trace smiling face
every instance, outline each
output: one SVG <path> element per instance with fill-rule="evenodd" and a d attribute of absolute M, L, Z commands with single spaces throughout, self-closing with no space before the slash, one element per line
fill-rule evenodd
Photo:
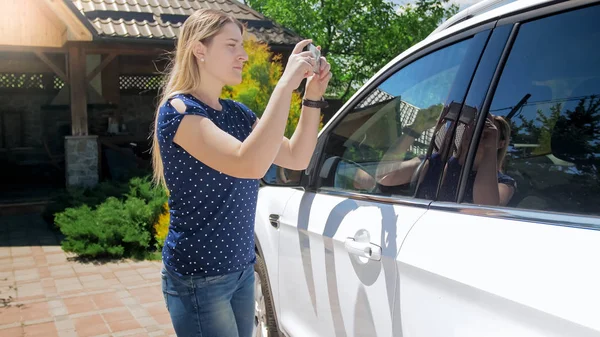
<path fill-rule="evenodd" d="M 248 60 L 248 56 L 244 49 L 242 32 L 236 24 L 232 23 L 227 23 L 217 34 L 213 36 L 207 41 L 198 43 L 194 53 L 198 61 L 202 80 L 210 81 L 216 85 L 236 85 L 242 82 L 242 70 L 244 63 Z"/>

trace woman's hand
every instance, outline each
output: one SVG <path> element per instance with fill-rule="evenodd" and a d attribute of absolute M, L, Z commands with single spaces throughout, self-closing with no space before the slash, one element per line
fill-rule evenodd
<path fill-rule="evenodd" d="M 495 124 L 491 116 L 489 114 L 486 119 L 482 136 L 482 142 L 483 146 L 486 150 L 491 149 L 496 150 L 498 147 L 499 134 L 498 129 Z"/>
<path fill-rule="evenodd" d="M 303 79 L 313 75 L 313 66 L 316 61 L 312 56 L 310 51 L 301 52 L 313 40 L 303 40 L 296 45 L 289 58 L 286 67 L 282 76 L 280 79 L 279 84 L 290 90 L 294 90 L 297 89 Z"/>
<path fill-rule="evenodd" d="M 332 75 L 330 71 L 331 67 L 327 61 L 325 57 L 320 57 L 320 64 L 319 73 L 311 76 L 307 79 L 305 94 L 305 98 L 311 100 L 320 100 L 323 96 L 327 88 Z"/>
<path fill-rule="evenodd" d="M 410 127 L 417 132 L 421 133 L 435 126 L 437 123 L 443 108 L 443 104 L 436 104 L 438 105 L 433 105 L 427 108 L 419 110 L 415 119 Z"/>

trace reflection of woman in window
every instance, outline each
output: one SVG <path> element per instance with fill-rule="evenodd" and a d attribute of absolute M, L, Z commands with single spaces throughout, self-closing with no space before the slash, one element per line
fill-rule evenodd
<path fill-rule="evenodd" d="M 486 123 L 473 165 L 473 169 L 469 176 L 464 198 L 465 202 L 485 205 L 504 206 L 511 200 L 516 188 L 516 182 L 511 177 L 501 172 L 507 150 L 511 131 L 510 126 L 504 118 L 496 116 L 489 116 Z M 463 134 L 465 135 L 456 151 L 444 166 L 440 153 L 434 153 L 424 164 L 417 195 L 418 198 L 433 199 L 437 190 L 438 175 L 443 171 L 443 182 L 438 199 L 442 201 L 454 201 L 461 171 L 464 164 L 473 132 L 474 123 L 470 123 L 466 128 Z M 421 164 L 423 158 L 414 158 L 410 160 L 396 164 L 387 162 L 382 164 L 378 171 L 376 179 L 378 184 L 384 189 L 391 186 L 399 186 L 409 184 L 417 167 Z"/>
<path fill-rule="evenodd" d="M 496 116 L 489 116 L 486 122 L 474 161 L 472 170 L 469 175 L 464 196 L 464 202 L 484 205 L 499 206 L 506 206 L 514 194 L 516 187 L 516 181 L 502 172 L 502 168 L 509 143 L 511 129 L 509 124 L 504 118 Z M 461 170 L 464 164 L 473 132 L 473 124 L 469 124 L 464 132 L 465 138 L 461 142 L 457 153 L 449 159 L 444 173 L 443 182 L 439 197 L 440 200 L 453 200 L 457 189 Z"/>

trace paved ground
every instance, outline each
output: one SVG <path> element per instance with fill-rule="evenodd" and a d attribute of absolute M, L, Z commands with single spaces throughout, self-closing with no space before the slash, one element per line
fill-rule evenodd
<path fill-rule="evenodd" d="M 34 215 L 0 217 L 0 337 L 32 336 L 48 337 L 61 336 L 175 336 L 163 299 L 160 284 L 160 274 L 161 262 L 148 261 L 138 262 L 130 260 L 106 263 L 85 263 L 74 261 L 71 255 L 63 253 L 59 245 L 59 239 L 47 226 L 41 217 Z"/>

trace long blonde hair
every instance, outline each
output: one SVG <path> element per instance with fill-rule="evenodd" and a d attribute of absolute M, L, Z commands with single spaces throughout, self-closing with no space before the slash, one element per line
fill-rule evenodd
<path fill-rule="evenodd" d="M 501 172 L 503 171 L 503 167 L 510 140 L 511 132 L 511 127 L 508 121 L 504 118 L 500 116 L 494 116 L 493 118 L 495 123 L 499 130 L 499 140 L 504 142 L 502 147 L 497 150 L 497 162 Z"/>
<path fill-rule="evenodd" d="M 182 26 L 180 35 L 177 42 L 177 45 L 165 74 L 165 83 L 161 88 L 159 96 L 160 100 L 156 112 L 155 121 L 152 134 L 153 139 L 152 148 L 153 178 L 153 182 L 166 188 L 166 182 L 164 176 L 164 168 L 159 146 L 157 130 L 159 111 L 160 107 L 171 97 L 176 94 L 187 93 L 191 93 L 197 86 L 200 82 L 201 78 L 200 70 L 195 56 L 193 50 L 196 42 L 201 42 L 207 45 L 211 43 L 213 37 L 228 23 L 233 23 L 237 25 L 243 33 L 245 30 L 241 22 L 232 16 L 217 10 L 207 9 L 200 9 L 189 16 Z"/>

